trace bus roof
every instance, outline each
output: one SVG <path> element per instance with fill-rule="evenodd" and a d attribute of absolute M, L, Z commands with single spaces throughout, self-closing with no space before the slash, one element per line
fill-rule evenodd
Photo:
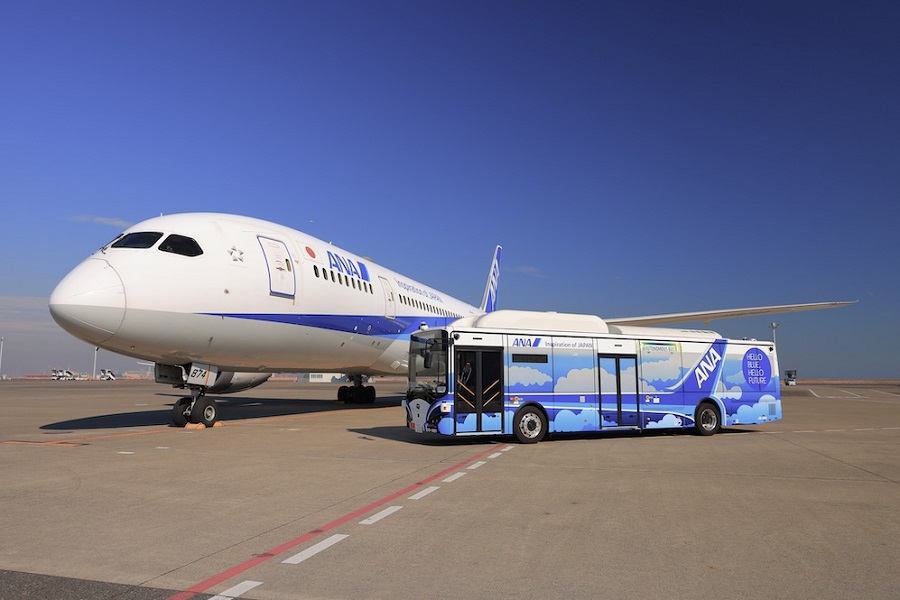
<path fill-rule="evenodd" d="M 614 334 L 647 337 L 672 337 L 721 338 L 720 334 L 712 330 L 657 328 L 622 325 L 609 325 L 599 316 L 582 314 L 515 310 L 503 309 L 484 314 L 464 317 L 453 322 L 451 326 L 455 328 L 478 328 L 507 330 L 556 332 L 570 334 Z"/>
<path fill-rule="evenodd" d="M 536 330 L 585 333 L 609 333 L 609 327 L 599 316 L 567 313 L 511 310 L 498 310 L 489 313 L 465 317 L 454 322 L 453 327 L 470 327 L 511 330 Z"/>

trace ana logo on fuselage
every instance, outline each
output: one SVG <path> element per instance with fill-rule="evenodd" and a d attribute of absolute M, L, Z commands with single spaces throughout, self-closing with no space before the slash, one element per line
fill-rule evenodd
<path fill-rule="evenodd" d="M 540 344 L 541 338 L 514 338 L 513 345 L 515 347 L 538 347 Z"/>
<path fill-rule="evenodd" d="M 364 263 L 350 260 L 330 251 L 327 251 L 329 262 L 329 267 L 349 276 L 355 277 L 366 281 L 370 281 L 369 273 Z"/>

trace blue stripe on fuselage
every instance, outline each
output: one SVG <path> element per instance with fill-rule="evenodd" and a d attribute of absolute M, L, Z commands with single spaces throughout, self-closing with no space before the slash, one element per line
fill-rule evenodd
<path fill-rule="evenodd" d="M 410 334 L 420 328 L 424 324 L 430 327 L 442 327 L 456 319 L 430 316 L 398 316 L 392 319 L 383 316 L 363 315 L 324 315 L 249 313 L 201 313 L 211 316 L 252 320 L 303 326 L 342 332 L 383 337 L 397 337 Z"/>

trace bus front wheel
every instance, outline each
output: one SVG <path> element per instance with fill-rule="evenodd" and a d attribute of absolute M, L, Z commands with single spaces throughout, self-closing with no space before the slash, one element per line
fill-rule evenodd
<path fill-rule="evenodd" d="M 513 425 L 514 433 L 517 439 L 521 443 L 536 443 L 545 437 L 548 428 L 546 418 L 540 409 L 530 406 L 519 408 L 515 415 Z"/>
<path fill-rule="evenodd" d="M 721 427 L 721 420 L 718 407 L 709 402 L 702 402 L 697 409 L 695 417 L 695 429 L 699 435 L 708 436 L 718 433 Z"/>

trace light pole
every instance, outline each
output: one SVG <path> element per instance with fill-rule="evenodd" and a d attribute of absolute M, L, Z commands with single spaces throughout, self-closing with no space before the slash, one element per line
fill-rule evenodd
<path fill-rule="evenodd" d="M 5 341 L 5 337 L 0 337 L 0 380 L 2 380 L 2 366 L 3 346 Z"/>
<path fill-rule="evenodd" d="M 92 377 L 92 381 L 96 380 L 96 374 L 97 356 L 99 349 L 99 347 L 95 347 L 94 352 L 93 368 Z"/>
<path fill-rule="evenodd" d="M 775 322 L 771 322 L 769 326 L 772 330 L 772 339 L 773 343 L 777 348 L 776 340 L 775 331 L 779 326 L 779 324 Z"/>

